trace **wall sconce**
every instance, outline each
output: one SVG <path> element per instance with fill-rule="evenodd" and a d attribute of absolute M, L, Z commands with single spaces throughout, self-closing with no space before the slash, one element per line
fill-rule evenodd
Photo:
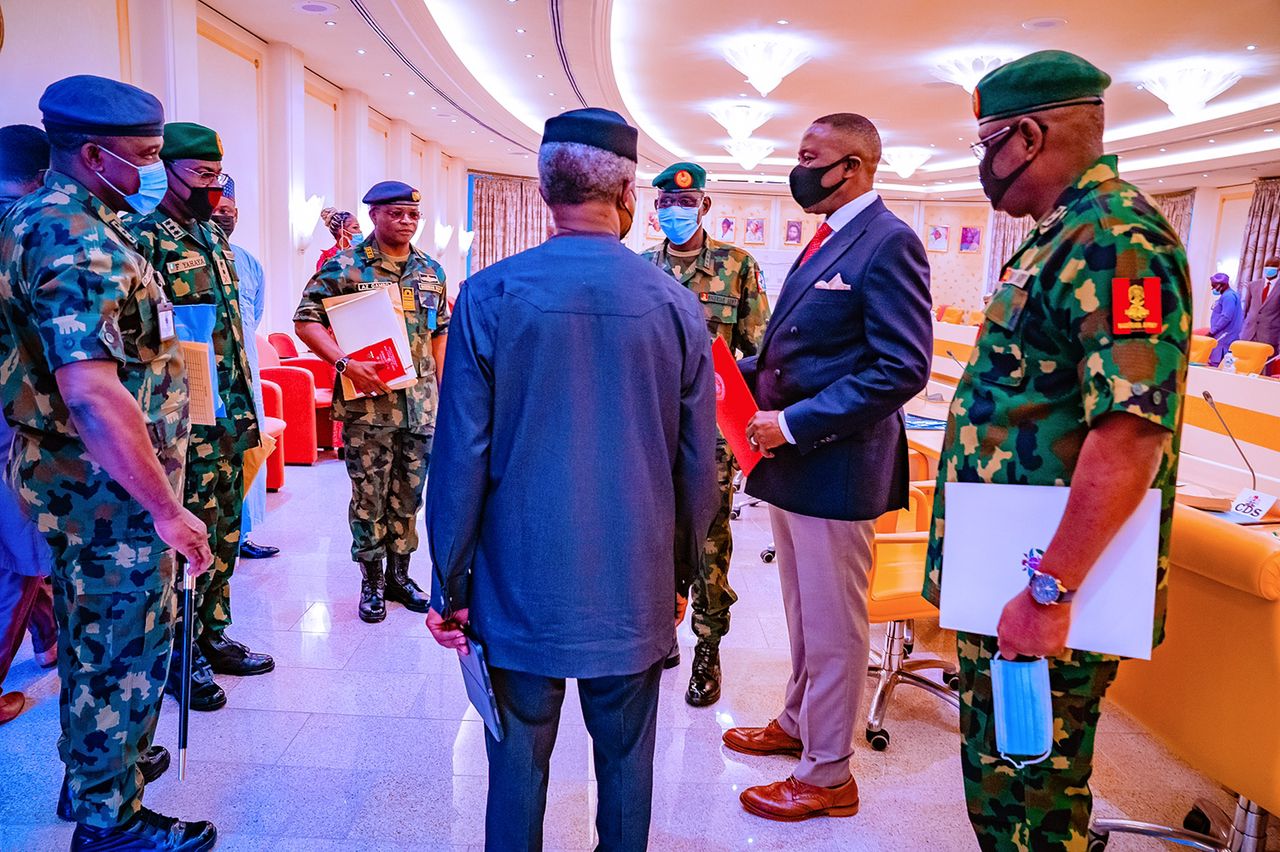
<path fill-rule="evenodd" d="M 1147 91 L 1164 101 L 1173 115 L 1180 117 L 1191 116 L 1203 110 L 1207 102 L 1228 89 L 1242 78 L 1237 65 L 1229 61 L 1209 58 L 1199 58 L 1164 63 L 1148 67 L 1142 77 L 1142 84 Z"/>
<path fill-rule="evenodd" d="M 437 220 L 434 229 L 434 234 L 435 246 L 438 253 L 443 253 L 446 249 L 453 235 L 454 229 L 453 225 L 446 225 Z"/>
<path fill-rule="evenodd" d="M 459 228 L 458 233 L 458 243 L 461 254 L 465 257 L 469 252 L 473 244 L 475 236 L 475 231 Z"/>
<path fill-rule="evenodd" d="M 903 179 L 910 178 L 916 170 L 932 157 L 933 153 L 930 149 L 906 146 L 884 148 L 882 152 L 882 158 L 885 164 Z"/>
<path fill-rule="evenodd" d="M 767 141 L 756 139 L 743 139 L 732 141 L 725 145 L 726 150 L 744 170 L 753 170 L 775 150 L 775 146 Z"/>
<path fill-rule="evenodd" d="M 324 206 L 324 199 L 320 196 L 312 195 L 304 199 L 297 196 L 291 206 L 291 218 L 294 244 L 298 254 L 305 254 L 312 242 L 318 226 L 320 213 Z"/>
<path fill-rule="evenodd" d="M 763 96 L 767 96 L 787 76 L 809 60 L 811 56 L 806 41 L 795 37 L 770 34 L 745 34 L 732 37 L 725 42 L 722 49 L 725 60 L 745 76 L 748 82 Z"/>

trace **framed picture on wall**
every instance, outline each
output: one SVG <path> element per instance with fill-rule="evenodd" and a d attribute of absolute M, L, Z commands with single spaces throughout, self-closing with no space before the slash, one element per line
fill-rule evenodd
<path fill-rule="evenodd" d="M 982 229 L 979 227 L 962 227 L 961 232 L 959 251 L 962 253 L 976 253 L 981 251 L 981 241 Z"/>
<path fill-rule="evenodd" d="M 949 226 L 926 225 L 926 235 L 925 244 L 928 252 L 944 253 L 949 250 Z"/>
<path fill-rule="evenodd" d="M 715 225 L 716 239 L 723 241 L 732 242 L 736 240 L 736 217 L 724 216 L 715 220 Z"/>
<path fill-rule="evenodd" d="M 765 234 L 766 219 L 762 218 L 747 218 L 746 222 L 744 240 L 744 244 L 751 245 L 762 245 L 766 243 Z"/>
<path fill-rule="evenodd" d="M 802 220 L 796 220 L 792 219 L 785 222 L 784 235 L 784 245 L 789 246 L 798 246 L 802 244 L 803 240 L 803 225 Z"/>
<path fill-rule="evenodd" d="M 646 223 L 645 236 L 646 240 L 660 240 L 665 237 L 661 229 L 657 211 L 650 211 L 647 216 Z"/>

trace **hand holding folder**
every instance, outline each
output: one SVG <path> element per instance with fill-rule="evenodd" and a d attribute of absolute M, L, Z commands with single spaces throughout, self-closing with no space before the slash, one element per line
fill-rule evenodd
<path fill-rule="evenodd" d="M 717 423 L 744 474 L 749 475 L 763 455 L 747 441 L 747 425 L 758 411 L 758 407 L 724 339 L 717 336 L 712 346 L 716 387 Z"/>

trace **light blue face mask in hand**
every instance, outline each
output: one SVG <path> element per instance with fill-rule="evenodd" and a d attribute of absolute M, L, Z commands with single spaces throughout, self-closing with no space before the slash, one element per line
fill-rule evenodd
<path fill-rule="evenodd" d="M 108 179 L 104 174 L 100 175 L 104 182 L 120 193 L 133 212 L 143 216 L 150 214 L 157 208 L 168 190 L 168 180 L 163 160 L 144 166 L 138 166 L 100 145 L 99 149 L 134 169 L 139 174 L 139 190 L 132 194 L 127 194 Z"/>
<path fill-rule="evenodd" d="M 992 659 L 991 670 L 996 747 L 1001 756 L 1018 769 L 1041 762 L 1048 758 L 1053 748 L 1053 710 L 1047 658 L 1025 661 L 1009 661 L 998 655 Z"/>
<path fill-rule="evenodd" d="M 700 225 L 699 217 L 700 209 L 677 206 L 659 208 L 658 215 L 660 227 L 672 244 L 678 246 L 687 243 L 697 232 Z"/>

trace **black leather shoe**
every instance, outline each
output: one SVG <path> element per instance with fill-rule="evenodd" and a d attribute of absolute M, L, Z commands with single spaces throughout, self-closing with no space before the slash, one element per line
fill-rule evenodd
<path fill-rule="evenodd" d="M 713 704 L 721 697 L 721 671 L 718 648 L 704 643 L 700 642 L 696 645 L 691 677 L 686 696 L 686 701 L 690 706 L 701 707 Z"/>
<path fill-rule="evenodd" d="M 69 847 L 74 852 L 175 852 L 204 852 L 213 848 L 217 840 L 217 830 L 211 822 L 201 821 L 188 823 L 161 815 L 144 807 L 134 818 L 124 825 L 104 830 L 78 823 Z"/>
<path fill-rule="evenodd" d="M 265 559 L 274 557 L 278 555 L 280 551 L 279 547 L 259 545 L 247 539 L 241 544 L 240 551 L 240 557 L 248 559 Z"/>
<path fill-rule="evenodd" d="M 358 609 L 360 619 L 367 623 L 378 623 L 386 618 L 385 597 L 386 588 L 385 577 L 381 559 L 360 562 L 362 575 L 361 598 Z"/>
<path fill-rule="evenodd" d="M 163 775 L 170 765 L 171 757 L 167 749 L 161 746 L 153 746 L 139 756 L 137 765 L 143 776 L 145 784 L 153 782 Z M 64 773 L 64 778 L 60 793 L 56 811 L 58 818 L 66 822 L 75 822 L 70 801 L 69 784 L 68 780 Z"/>
<path fill-rule="evenodd" d="M 663 669 L 668 670 L 678 667 L 681 661 L 681 654 L 678 647 L 672 651 L 672 652 L 664 662 Z"/>
<path fill-rule="evenodd" d="M 199 649 L 198 643 L 193 651 L 194 656 L 192 670 L 191 697 L 191 710 L 203 712 L 218 710 L 227 703 L 226 694 L 214 680 L 212 668 Z M 176 642 L 165 687 L 165 691 L 175 699 L 179 698 L 182 668 L 181 643 Z"/>
<path fill-rule="evenodd" d="M 386 600 L 402 604 L 405 608 L 418 613 L 426 613 L 430 607 L 430 597 L 408 576 L 411 554 L 388 554 L 389 565 L 385 585 L 385 594 Z"/>
<path fill-rule="evenodd" d="M 269 655 L 251 652 L 248 647 L 225 636 L 207 630 L 199 641 L 200 648 L 214 673 L 241 676 L 250 676 L 268 673 L 274 669 L 274 660 Z"/>

